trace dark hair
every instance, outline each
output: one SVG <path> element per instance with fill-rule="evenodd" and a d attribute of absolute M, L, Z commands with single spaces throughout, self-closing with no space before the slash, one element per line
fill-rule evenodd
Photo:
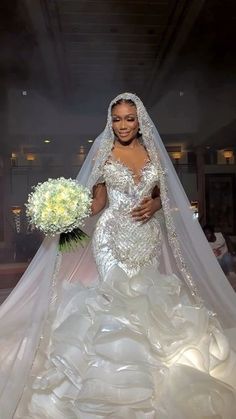
<path fill-rule="evenodd" d="M 111 109 L 115 108 L 114 107 L 123 103 L 126 103 L 130 105 L 130 106 L 134 106 L 136 107 L 135 103 L 130 99 L 121 99 L 123 98 L 120 99 L 116 102 L 113 104 L 112 105 Z"/>
<path fill-rule="evenodd" d="M 215 230 L 214 226 L 209 224 L 207 224 L 203 227 L 203 231 L 209 230 L 207 231 L 210 231 L 213 235 L 215 231 Z"/>

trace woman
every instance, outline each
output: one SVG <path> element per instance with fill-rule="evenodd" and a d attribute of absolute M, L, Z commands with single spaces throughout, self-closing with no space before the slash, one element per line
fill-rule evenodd
<path fill-rule="evenodd" d="M 226 328 L 234 327 L 236 318 L 235 301 L 231 288 L 214 258 L 197 222 L 193 217 L 187 200 L 158 135 L 141 101 L 133 94 L 125 93 L 114 99 L 109 108 L 106 128 L 95 142 L 78 177 L 80 183 L 85 184 L 93 190 L 92 212 L 101 215 L 96 223 L 92 244 L 95 265 L 90 251 L 92 247 L 56 259 L 55 240 L 45 242 L 18 287 L 2 308 L 2 318 L 7 322 L 8 330 L 18 330 L 17 336 L 2 334 L 3 383 L 0 404 L 4 419 L 11 418 L 80 418 L 85 419 L 116 418 L 201 419 L 211 418 L 234 419 L 236 407 L 235 354 L 220 326 L 218 316 Z M 50 267 L 57 259 L 52 271 L 44 272 L 42 266 Z M 19 316 L 9 320 L 10 309 Z M 5 399 L 10 393 L 13 407 Z M 231 329 L 231 340 L 235 339 L 235 329 Z M 25 294 L 28 300 L 20 303 Z M 90 219 L 90 227 L 95 223 Z"/>

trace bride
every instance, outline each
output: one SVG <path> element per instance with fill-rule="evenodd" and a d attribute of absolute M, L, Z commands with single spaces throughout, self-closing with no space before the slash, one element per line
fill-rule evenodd
<path fill-rule="evenodd" d="M 92 242 L 85 248 L 69 254 L 58 254 L 56 239 L 46 239 L 19 283 L 0 310 L 0 358 L 1 362 L 0 405 L 2 419 L 77 419 L 123 418 L 128 419 L 234 419 L 236 409 L 236 366 L 235 341 L 236 307 L 234 294 L 212 253 L 198 223 L 193 217 L 186 197 L 155 127 L 138 97 L 128 92 L 115 98 L 109 106 L 107 125 L 92 147 L 78 177 L 80 183 L 88 186 L 93 191 L 92 216 L 88 221 L 87 229 L 92 235 Z"/>

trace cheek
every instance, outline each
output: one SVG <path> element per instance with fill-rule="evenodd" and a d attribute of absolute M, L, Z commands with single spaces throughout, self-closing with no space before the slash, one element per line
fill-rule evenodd
<path fill-rule="evenodd" d="M 134 131 L 138 131 L 139 127 L 140 126 L 136 123 L 134 124 L 133 125 L 133 129 Z"/>
<path fill-rule="evenodd" d="M 116 132 L 118 128 L 117 129 L 117 124 L 114 124 L 113 122 L 112 127 L 113 131 Z"/>

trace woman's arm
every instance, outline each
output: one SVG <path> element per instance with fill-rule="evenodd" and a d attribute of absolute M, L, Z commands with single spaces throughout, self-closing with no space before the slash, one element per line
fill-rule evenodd
<path fill-rule="evenodd" d="M 92 213 L 92 215 L 96 215 L 97 214 L 105 207 L 107 199 L 107 192 L 106 188 L 105 183 L 99 183 L 93 187 L 93 199 L 91 207 Z"/>

